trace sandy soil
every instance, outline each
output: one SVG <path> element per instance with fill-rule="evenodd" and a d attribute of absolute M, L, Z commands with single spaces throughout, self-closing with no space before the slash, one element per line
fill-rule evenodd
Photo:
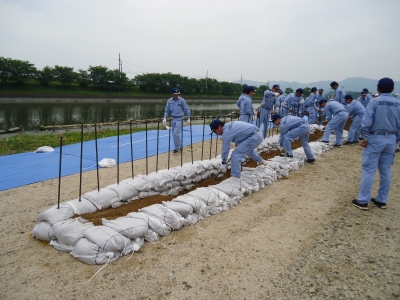
<path fill-rule="evenodd" d="M 87 285 L 75 284 L 89 280 L 101 267 L 83 264 L 67 253 L 58 251 L 47 244 L 33 238 L 31 232 L 37 215 L 57 202 L 58 180 L 51 180 L 6 191 L 0 192 L 0 244 L 0 299 L 329 299 L 389 299 L 400 298 L 400 223 L 399 218 L 400 166 L 397 160 L 393 167 L 393 180 L 387 210 L 372 207 L 366 212 L 351 206 L 351 200 L 357 196 L 361 166 L 361 148 L 357 146 L 344 146 L 324 153 L 314 165 L 307 165 L 299 171 L 291 173 L 289 177 L 253 194 L 237 206 L 223 213 L 203 220 L 193 227 L 181 229 L 155 244 L 146 243 L 142 249 L 131 257 L 123 257 L 107 266 Z M 79 175 L 64 177 L 61 186 L 61 202 L 78 197 Z M 114 183 L 118 169 L 100 169 L 100 187 Z M 82 192 L 97 189 L 96 171 L 84 173 Z M 130 163 L 120 166 L 120 180 L 131 177 Z M 135 173 L 146 173 L 146 161 L 135 162 Z M 202 144 L 194 146 L 194 160 L 201 159 Z M 155 172 L 155 158 L 150 158 L 147 164 L 148 172 Z M 190 148 L 183 151 L 182 162 L 191 160 Z M 221 141 L 216 148 L 214 139 L 211 155 L 220 154 Z M 179 165 L 182 158 L 178 156 L 171 156 L 171 165 Z M 160 158 L 160 168 L 167 168 L 167 154 Z M 204 144 L 204 159 L 210 155 L 210 145 Z M 377 190 L 378 174 L 373 190 Z"/>

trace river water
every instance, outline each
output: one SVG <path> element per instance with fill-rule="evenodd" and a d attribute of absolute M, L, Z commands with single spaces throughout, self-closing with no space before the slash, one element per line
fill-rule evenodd
<path fill-rule="evenodd" d="M 157 118 L 162 118 L 164 113 L 166 100 L 141 100 L 139 99 L 115 101 L 117 100 L 91 99 L 75 99 L 51 100 L 47 99 L 23 100 L 13 100 L 0 101 L 0 130 L 3 130 L 15 127 L 21 127 L 26 131 L 38 130 L 40 126 L 65 125 L 84 123 L 83 124 L 113 122 L 119 120 L 139 120 Z M 189 100 L 187 102 L 193 116 L 214 116 L 230 114 L 236 108 L 236 100 Z"/>

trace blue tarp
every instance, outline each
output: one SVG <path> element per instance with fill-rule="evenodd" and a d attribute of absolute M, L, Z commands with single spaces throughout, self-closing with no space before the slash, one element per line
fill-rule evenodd
<path fill-rule="evenodd" d="M 59 177 L 60 148 L 54 148 L 55 152 L 45 153 L 26 153 L 4 156 L 0 156 L 0 191 Z M 62 162 L 61 175 L 64 176 L 75 174 L 80 172 L 80 157 L 81 146 L 80 143 L 62 147 Z M 192 125 L 192 138 L 190 134 L 190 126 L 185 126 L 183 130 L 183 146 L 191 145 L 191 137 L 194 144 L 203 141 L 203 127 L 204 129 L 204 140 L 210 140 L 209 130 L 209 126 L 197 125 Z M 112 158 L 117 160 L 117 136 L 98 139 L 98 155 L 99 161 L 105 158 Z M 83 142 L 82 171 L 96 170 L 96 154 L 95 141 Z M 133 155 L 134 160 L 141 159 L 146 157 L 146 131 L 132 133 Z M 131 153 L 130 134 L 120 136 L 119 147 L 119 163 L 131 161 Z M 171 151 L 174 147 L 173 139 L 168 130 L 159 130 L 159 153 L 164 153 L 168 151 L 168 140 L 170 135 Z M 154 156 L 157 152 L 157 130 L 147 131 L 147 140 L 148 156 Z"/>

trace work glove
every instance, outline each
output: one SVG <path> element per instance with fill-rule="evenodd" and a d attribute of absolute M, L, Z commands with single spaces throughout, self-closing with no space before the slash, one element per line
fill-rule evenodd
<path fill-rule="evenodd" d="M 221 164 L 219 170 L 221 171 L 219 172 L 225 173 L 227 171 L 226 164 Z"/>
<path fill-rule="evenodd" d="M 284 102 L 283 101 L 280 105 L 282 108 L 284 106 Z"/>
<path fill-rule="evenodd" d="M 188 118 L 187 121 L 187 123 L 191 124 L 190 123 L 190 118 Z"/>
<path fill-rule="evenodd" d="M 299 104 L 303 104 L 305 101 L 303 98 L 299 103 Z"/>
<path fill-rule="evenodd" d="M 164 117 L 163 121 L 163 125 L 166 126 L 166 119 Z"/>
<path fill-rule="evenodd" d="M 274 94 L 277 98 L 279 95 L 279 93 L 275 92 Z"/>

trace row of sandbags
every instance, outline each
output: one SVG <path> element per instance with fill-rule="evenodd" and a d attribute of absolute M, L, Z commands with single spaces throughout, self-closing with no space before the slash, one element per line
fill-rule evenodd
<path fill-rule="evenodd" d="M 94 198 L 90 200 L 84 196 L 80 202 L 76 199 L 61 204 L 59 209 L 55 206 L 38 215 L 36 225 L 32 233 L 38 239 L 49 241 L 56 249 L 69 252 L 78 259 L 89 264 L 103 264 L 117 259 L 121 256 L 138 251 L 145 241 L 156 241 L 159 237 L 168 235 L 171 231 L 196 224 L 200 219 L 219 213 L 238 203 L 242 198 L 272 183 L 282 176 L 288 176 L 290 171 L 297 170 L 304 162 L 305 157 L 303 149 L 299 148 L 294 151 L 294 158 L 273 157 L 266 166 L 259 166 L 255 168 L 244 168 L 240 181 L 232 177 L 216 185 L 198 189 L 177 197 L 171 201 L 153 205 L 115 220 L 102 220 L 102 226 L 96 226 L 80 218 L 71 219 L 75 214 L 79 215 L 83 211 L 101 209 L 108 206 L 102 204 L 112 202 L 108 197 L 115 197 L 107 189 L 86 193 Z M 178 173 L 174 170 L 177 181 L 182 181 L 197 176 L 192 167 Z M 324 143 L 309 143 L 313 153 L 317 157 L 331 146 Z M 138 178 L 143 180 L 141 190 L 154 190 L 158 186 L 149 184 L 150 180 L 145 180 L 145 175 Z M 119 195 L 128 201 L 129 193 L 119 191 Z M 220 160 L 216 159 L 212 168 L 219 167 Z M 172 178 L 163 182 L 164 185 L 173 182 Z M 199 172 L 205 172 L 207 161 L 204 166 Z M 167 170 L 158 172 L 164 174 Z M 165 178 L 160 175 L 159 180 Z M 114 189 L 119 187 L 111 185 Z M 266 138 L 266 143 L 271 144 Z"/>

